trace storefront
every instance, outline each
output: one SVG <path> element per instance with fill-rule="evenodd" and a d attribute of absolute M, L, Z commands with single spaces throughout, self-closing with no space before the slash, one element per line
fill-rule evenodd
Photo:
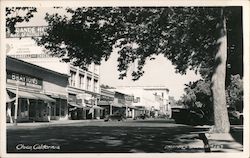
<path fill-rule="evenodd" d="M 23 61 L 7 56 L 6 61 L 6 100 L 7 122 L 13 122 L 16 118 L 18 122 L 49 121 L 53 119 L 68 119 L 67 95 L 66 88 L 67 86 L 68 76 L 63 74 L 58 73 Z"/>
<path fill-rule="evenodd" d="M 77 120 L 94 119 L 100 119 L 104 118 L 104 108 L 97 106 L 97 97 L 95 97 L 89 94 L 87 94 L 83 92 L 81 94 L 80 92 L 77 94 L 69 93 L 68 96 L 69 100 L 68 105 L 69 103 L 69 118 L 73 120 Z M 72 93 L 72 88 L 71 91 Z"/>

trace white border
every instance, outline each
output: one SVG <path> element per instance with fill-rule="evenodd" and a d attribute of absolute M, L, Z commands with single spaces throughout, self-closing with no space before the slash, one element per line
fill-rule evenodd
<path fill-rule="evenodd" d="M 168 153 L 160 154 L 162 153 L 151 154 L 147 153 L 147 154 L 136 153 L 130 154 L 79 154 L 72 153 L 58 154 L 6 154 L 6 125 L 5 121 L 1 121 L 1 132 L 0 157 L 26 157 L 24 158 L 34 157 L 38 158 L 39 157 L 70 157 L 68 158 L 77 157 L 92 157 L 111 158 L 118 157 L 125 158 L 129 157 L 133 158 L 142 157 L 153 157 L 151 156 L 160 157 L 184 157 L 191 156 L 189 157 L 199 158 L 203 156 L 208 157 L 226 157 L 230 158 L 241 157 L 249 157 L 249 117 L 249 80 L 250 82 L 249 73 L 249 46 L 250 42 L 249 37 L 249 14 L 249 1 L 245 0 L 222 0 L 218 1 L 214 0 L 207 1 L 195 0 L 178 0 L 174 1 L 158 0 L 116 0 L 102 0 L 64 1 L 60 0 L 48 1 L 47 0 L 43 1 L 24 1 L 20 0 L 16 1 L 2 0 L 1 3 L 1 14 L 0 18 L 1 22 L 1 45 L 0 62 L 1 66 L 0 73 L 0 86 L 1 106 L 0 110 L 1 114 L 0 116 L 0 120 L 5 120 L 6 113 L 5 106 L 6 97 L 5 96 L 5 85 L 6 87 L 5 78 L 6 76 L 5 71 L 6 67 L 5 60 L 5 12 L 5 6 L 26 6 L 45 7 L 49 7 L 53 5 L 58 6 L 64 6 L 79 7 L 80 5 L 85 6 L 233 6 L 237 5 L 243 7 L 243 21 L 244 57 L 244 114 L 245 118 L 244 127 L 244 153 L 204 153 L 200 154 L 196 153 Z"/>

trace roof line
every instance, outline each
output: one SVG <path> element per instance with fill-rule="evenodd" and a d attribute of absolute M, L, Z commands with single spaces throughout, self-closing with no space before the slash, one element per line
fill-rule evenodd
<path fill-rule="evenodd" d="M 18 62 L 24 63 L 24 64 L 32 66 L 42 70 L 56 74 L 63 76 L 67 76 L 68 78 L 68 74 L 64 74 L 48 69 L 47 69 L 43 67 L 30 63 L 16 58 L 12 57 L 8 55 L 6 55 L 6 60 L 8 58 L 12 60 L 16 60 Z"/>

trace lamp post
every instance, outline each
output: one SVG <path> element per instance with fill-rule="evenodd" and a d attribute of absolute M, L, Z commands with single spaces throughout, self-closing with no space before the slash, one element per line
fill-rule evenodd
<path fill-rule="evenodd" d="M 18 102 L 19 88 L 19 80 L 17 80 L 16 83 L 16 95 L 15 104 L 15 108 L 14 121 L 14 125 L 17 125 L 17 120 L 18 106 Z"/>

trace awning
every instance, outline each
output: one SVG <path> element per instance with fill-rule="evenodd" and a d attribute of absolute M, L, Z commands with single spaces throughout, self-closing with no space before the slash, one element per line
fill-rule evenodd
<path fill-rule="evenodd" d="M 79 108 L 86 109 L 91 109 L 88 107 L 84 106 L 80 104 L 78 104 L 74 102 L 68 102 L 69 105 L 72 106 Z"/>
<path fill-rule="evenodd" d="M 102 105 L 101 106 L 107 105 L 111 105 L 112 104 L 108 101 L 98 101 L 98 106 Z"/>
<path fill-rule="evenodd" d="M 35 96 L 30 93 L 22 91 L 19 90 L 18 93 L 18 97 L 21 98 L 35 99 L 39 99 L 39 98 Z M 7 90 L 15 94 L 17 93 L 16 90 L 9 90 L 9 89 Z"/>
<path fill-rule="evenodd" d="M 48 94 L 50 97 L 63 99 L 67 100 L 67 96 L 65 95 L 60 94 L 56 94 L 52 93 L 53 94 Z"/>
<path fill-rule="evenodd" d="M 43 94 L 33 93 L 32 95 L 36 96 L 37 97 L 41 100 L 43 100 L 51 102 L 56 102 L 56 100 L 49 97 Z"/>
<path fill-rule="evenodd" d="M 83 106 L 79 105 L 74 102 L 68 102 L 69 105 L 80 108 L 83 108 Z"/>
<path fill-rule="evenodd" d="M 101 109 L 101 110 L 105 108 L 103 108 L 95 105 L 91 108 L 97 109 Z"/>
<path fill-rule="evenodd" d="M 55 100 L 43 94 L 36 93 L 32 93 L 26 92 L 19 90 L 18 93 L 18 97 L 21 98 L 26 98 L 30 99 L 43 100 L 53 102 L 55 102 Z M 7 90 L 15 94 L 17 93 L 16 90 L 11 90 L 9 89 Z"/>
<path fill-rule="evenodd" d="M 10 97 L 8 93 L 7 92 L 6 90 L 6 100 L 7 104 L 9 102 L 11 102 L 15 100 L 15 97 L 11 98 Z"/>

